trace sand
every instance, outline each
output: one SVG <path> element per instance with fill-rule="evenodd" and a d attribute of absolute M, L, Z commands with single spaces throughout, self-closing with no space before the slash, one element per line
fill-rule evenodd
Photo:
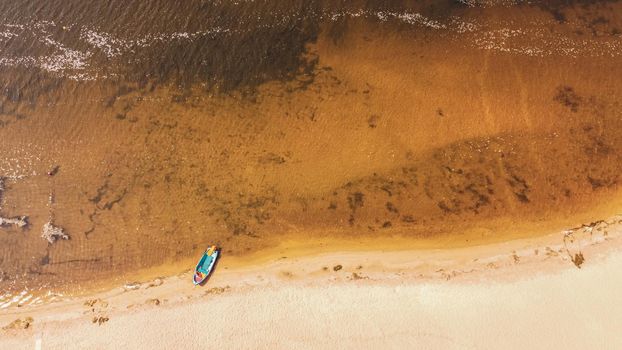
<path fill-rule="evenodd" d="M 0 313 L 0 325 L 4 326 L 17 319 L 30 321 L 27 329 L 2 330 L 1 349 L 57 349 L 154 348 L 201 348 L 216 344 L 220 348 L 247 349 L 346 348 L 406 348 L 410 347 L 463 349 L 476 348 L 619 348 L 622 344 L 622 305 L 618 293 L 622 284 L 622 249 L 622 217 L 618 216 L 590 225 L 541 237 L 460 249 L 381 251 L 348 251 L 274 258 L 268 262 L 230 268 L 225 257 L 205 287 L 192 287 L 189 271 L 165 278 L 128 284 L 103 293 L 78 297 L 33 307 L 10 308 Z"/>

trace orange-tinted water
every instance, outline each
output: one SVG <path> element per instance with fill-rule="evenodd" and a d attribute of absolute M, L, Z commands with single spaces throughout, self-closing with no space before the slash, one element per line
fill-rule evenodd
<path fill-rule="evenodd" d="M 9 289 L 55 285 L 88 285 L 91 281 L 195 257 L 209 244 L 222 245 L 224 254 L 241 255 L 293 238 L 300 239 L 379 237 L 441 238 L 444 245 L 475 243 L 546 233 L 588 218 L 615 214 L 620 207 L 618 181 L 622 168 L 621 67 L 620 4 L 607 2 L 550 8 L 536 5 L 475 7 L 428 1 L 413 7 L 383 4 L 346 8 L 295 5 L 276 11 L 266 1 L 261 5 L 215 5 L 204 13 L 191 6 L 166 18 L 171 9 L 151 9 L 144 12 L 154 26 L 130 26 L 136 19 L 116 15 L 130 11 L 119 6 L 80 18 L 56 12 L 52 5 L 19 22 L 22 9 L 5 19 L 0 75 L 4 85 L 0 123 L 1 217 L 29 216 L 26 229 L 7 224 L 0 229 L 0 284 Z M 44 223 L 52 221 L 72 238 L 50 244 L 40 236 Z M 223 13 L 240 15 L 249 27 L 215 19 L 218 6 Z M 58 166 L 55 176 L 46 173 Z"/>

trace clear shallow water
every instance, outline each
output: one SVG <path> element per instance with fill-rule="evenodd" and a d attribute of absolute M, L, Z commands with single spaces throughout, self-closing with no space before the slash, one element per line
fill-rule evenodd
<path fill-rule="evenodd" d="M 0 175 L 2 182 L 0 217 L 28 216 L 29 227 L 3 226 L 0 230 L 0 283 L 8 289 L 35 288 L 52 285 L 87 285 L 89 281 L 194 257 L 208 244 L 219 243 L 227 254 L 242 254 L 275 244 L 287 237 L 366 236 L 455 237 L 456 242 L 505 235 L 533 224 L 575 225 L 574 218 L 597 206 L 616 211 L 622 140 L 620 110 L 620 6 L 618 2 L 477 6 L 447 1 L 421 2 L 413 6 L 381 3 L 342 7 L 322 3 L 294 2 L 284 7 L 268 1 L 231 4 L 192 2 L 174 6 L 157 2 L 62 2 L 0 4 L 0 55 Z M 40 237 L 43 225 L 51 220 L 72 238 L 51 245 Z M 55 176 L 46 173 L 58 165 Z"/>

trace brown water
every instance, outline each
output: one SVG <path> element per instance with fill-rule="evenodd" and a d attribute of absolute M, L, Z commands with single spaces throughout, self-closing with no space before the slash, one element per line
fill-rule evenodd
<path fill-rule="evenodd" d="M 95 280 L 196 257 L 209 244 L 219 244 L 227 255 L 241 255 L 291 239 L 398 237 L 440 239 L 449 246 L 546 233 L 579 223 L 586 218 L 615 214 L 620 207 L 619 180 L 622 167 L 622 86 L 622 3 L 615 1 L 572 1 L 523 4 L 424 1 L 408 6 L 395 2 L 372 1 L 343 6 L 325 3 L 258 1 L 232 3 L 185 1 L 180 6 L 158 1 L 49 1 L 41 2 L 0 3 L 0 176 L 5 184 L 0 198 L 0 217 L 29 216 L 26 229 L 10 225 L 0 227 L 0 287 L 7 289 L 86 285 Z M 72 238 L 51 244 L 41 237 L 42 226 L 49 220 Z M 55 176 L 45 174 L 58 165 Z"/>

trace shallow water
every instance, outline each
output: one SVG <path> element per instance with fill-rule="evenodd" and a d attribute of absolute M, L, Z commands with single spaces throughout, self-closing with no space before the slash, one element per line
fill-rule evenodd
<path fill-rule="evenodd" d="M 534 225 L 548 228 L 574 224 L 596 207 L 606 217 L 618 210 L 622 139 L 620 99 L 622 4 L 616 1 L 519 4 L 430 1 L 408 6 L 392 1 L 340 6 L 325 3 L 254 1 L 231 3 L 188 1 L 176 6 L 154 1 L 114 2 L 53 1 L 40 3 L 0 4 L 0 83 L 0 175 L 4 184 L 0 200 L 0 217 L 28 216 L 27 228 L 6 225 L 0 228 L 0 284 L 5 290 L 66 285 L 87 285 L 89 281 L 195 257 L 208 243 L 222 246 L 225 254 L 239 255 L 273 245 L 286 238 L 381 237 L 445 238 L 445 242 L 512 237 Z M 50 244 L 39 236 L 46 221 L 64 229 L 71 239 Z M 532 230 L 518 235 L 542 234 Z M 54 177 L 46 174 L 58 166 Z"/>

